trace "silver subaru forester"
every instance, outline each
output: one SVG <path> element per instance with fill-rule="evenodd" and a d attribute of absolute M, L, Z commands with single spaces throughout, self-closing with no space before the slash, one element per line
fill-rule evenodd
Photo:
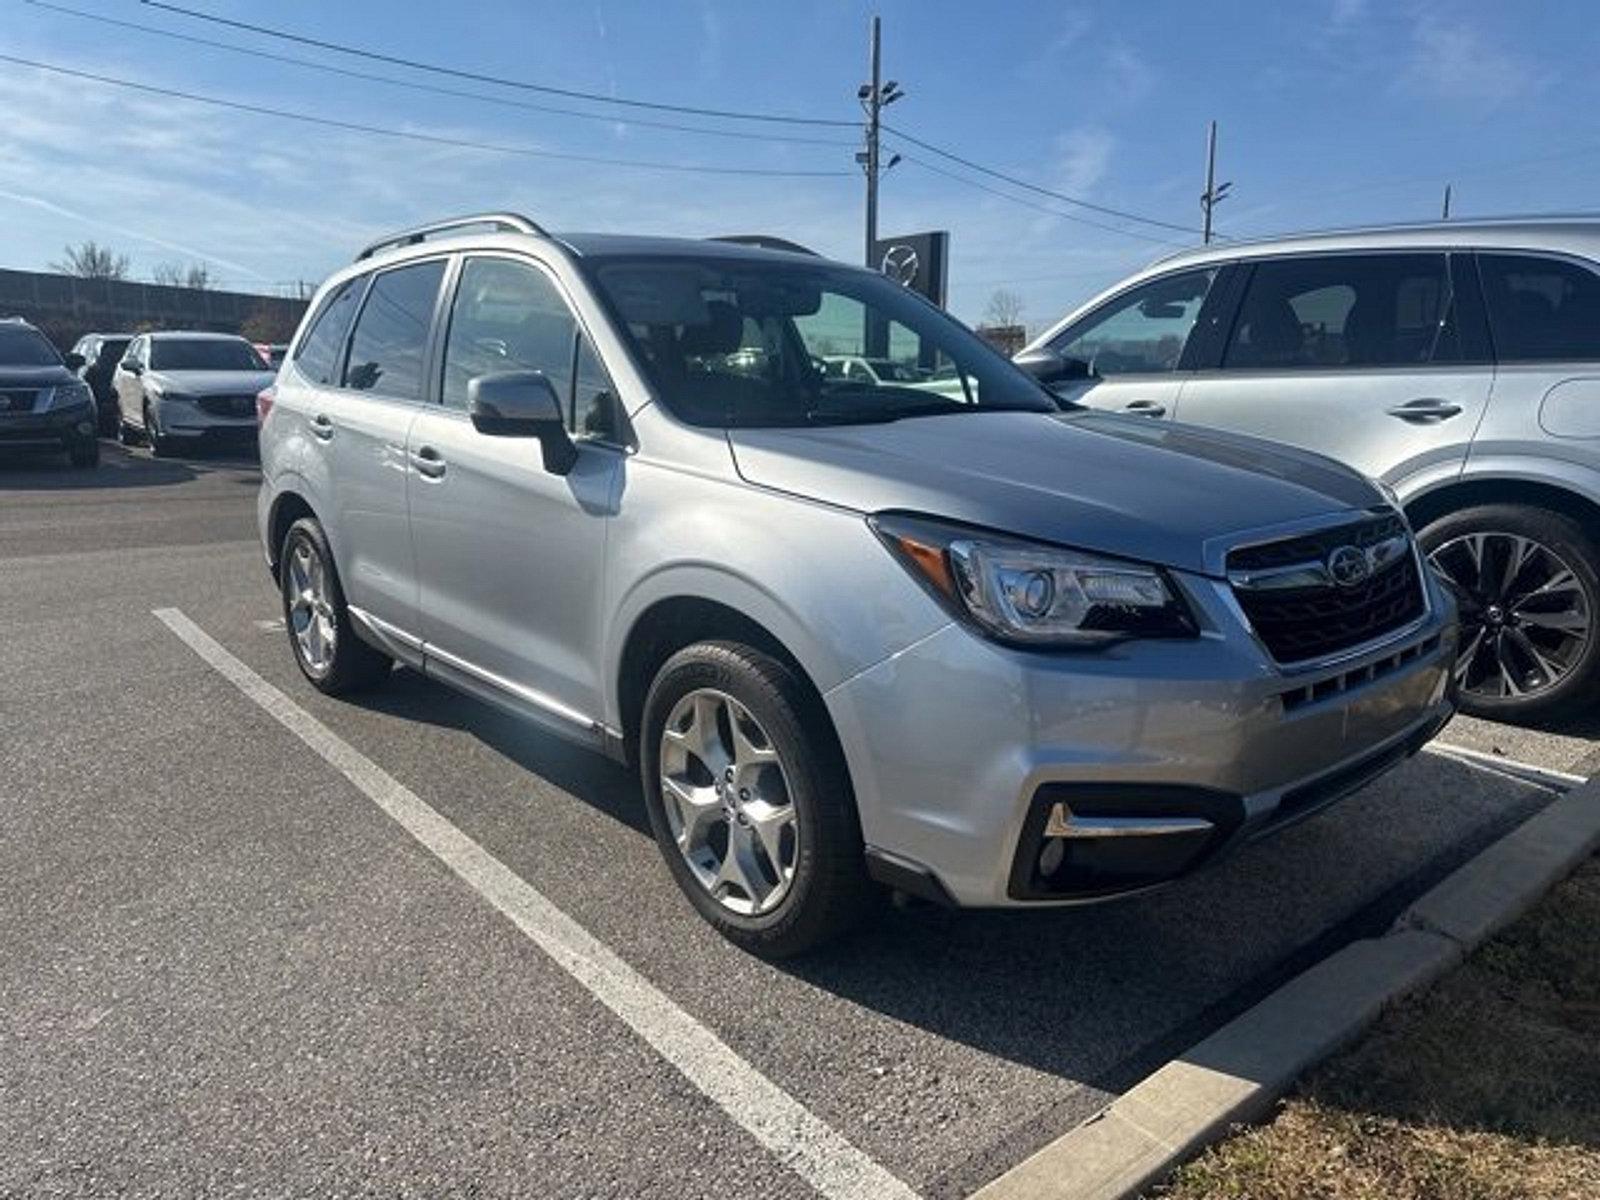
<path fill-rule="evenodd" d="M 263 410 L 260 528 L 301 672 L 330 694 L 378 682 L 397 662 L 639 767 L 648 814 L 669 869 L 697 909 L 730 939 L 763 955 L 794 954 L 846 928 L 881 887 L 966 907 L 1047 905 L 1125 895 L 1178 877 L 1244 840 L 1313 812 L 1415 751 L 1451 716 L 1455 613 L 1389 499 L 1360 475 L 1321 457 L 1243 438 L 1061 407 L 1038 384 L 941 311 L 880 275 L 746 239 L 695 240 L 548 234 L 523 217 L 500 213 L 404 232 L 371 245 L 320 289 Z M 823 369 L 838 354 L 899 362 L 892 382 L 851 380 Z"/>

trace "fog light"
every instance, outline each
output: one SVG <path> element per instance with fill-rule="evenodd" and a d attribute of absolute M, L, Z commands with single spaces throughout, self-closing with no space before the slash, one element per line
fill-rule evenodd
<path fill-rule="evenodd" d="M 1040 876 L 1047 877 L 1053 875 L 1063 862 L 1065 855 L 1065 841 L 1060 838 L 1048 838 L 1045 842 L 1038 859 L 1038 868 Z"/>
<path fill-rule="evenodd" d="M 95 427 L 90 423 L 86 421 L 82 421 L 77 424 L 75 428 L 80 434 L 89 435 L 95 433 Z"/>

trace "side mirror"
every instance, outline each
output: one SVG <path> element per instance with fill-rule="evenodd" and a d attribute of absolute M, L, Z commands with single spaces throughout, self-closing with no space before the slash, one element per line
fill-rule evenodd
<path fill-rule="evenodd" d="M 85 357 L 81 354 L 74 351 L 69 353 L 64 356 L 64 363 L 69 370 L 76 371 L 80 369 L 85 365 L 86 361 Z"/>
<path fill-rule="evenodd" d="M 119 365 L 121 369 L 132 375 L 138 376 L 143 373 L 143 366 L 137 362 L 130 360 L 123 360 Z"/>
<path fill-rule="evenodd" d="M 1013 360 L 1014 364 L 1030 375 L 1041 384 L 1050 384 L 1085 380 L 1093 377 L 1089 364 L 1080 359 L 1067 357 L 1050 348 L 1044 347 L 1019 353 Z"/>
<path fill-rule="evenodd" d="M 468 414 L 475 428 L 484 435 L 504 437 L 530 437 L 540 440 L 545 469 L 557 475 L 567 475 L 576 461 L 577 451 L 566 428 L 559 400 L 554 388 L 544 373 L 537 371 L 511 371 L 473 377 L 468 383 Z"/>

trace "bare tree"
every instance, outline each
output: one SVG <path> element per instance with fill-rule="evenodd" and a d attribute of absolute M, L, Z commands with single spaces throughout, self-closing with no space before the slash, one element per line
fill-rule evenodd
<path fill-rule="evenodd" d="M 161 263 L 153 267 L 151 275 L 152 281 L 160 285 L 189 288 L 196 290 L 206 290 L 211 287 L 212 281 L 209 269 L 206 265 L 198 263 L 184 265 L 172 263 Z"/>
<path fill-rule="evenodd" d="M 1025 306 L 1023 299 L 1019 294 L 1008 289 L 999 289 L 993 293 L 986 308 L 984 318 L 986 325 L 997 327 L 1009 327 L 1021 325 Z"/>
<path fill-rule="evenodd" d="M 103 247 L 90 239 L 77 246 L 66 246 L 63 259 L 50 263 L 51 270 L 80 278 L 120 280 L 126 278 L 129 264 L 128 256 L 117 253 L 109 247 Z"/>

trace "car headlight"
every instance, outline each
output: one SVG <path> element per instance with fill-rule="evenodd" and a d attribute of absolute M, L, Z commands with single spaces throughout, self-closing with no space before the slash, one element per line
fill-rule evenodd
<path fill-rule="evenodd" d="M 165 388 L 150 389 L 152 396 L 165 402 L 193 403 L 197 402 L 197 397 L 187 393 Z"/>
<path fill-rule="evenodd" d="M 91 402 L 93 398 L 90 388 L 82 382 L 75 382 L 54 387 L 45 405 L 45 410 L 60 410 Z"/>
<path fill-rule="evenodd" d="M 1198 626 L 1161 569 L 900 514 L 881 514 L 870 519 L 871 527 L 909 571 L 955 613 L 999 641 L 1028 646 L 1087 646 L 1128 638 L 1195 636 Z"/>

